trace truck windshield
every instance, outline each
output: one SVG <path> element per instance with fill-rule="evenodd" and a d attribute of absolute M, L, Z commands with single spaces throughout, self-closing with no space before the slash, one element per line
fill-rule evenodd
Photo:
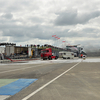
<path fill-rule="evenodd" d="M 44 51 L 41 51 L 41 53 L 46 53 L 46 50 L 42 50 Z"/>

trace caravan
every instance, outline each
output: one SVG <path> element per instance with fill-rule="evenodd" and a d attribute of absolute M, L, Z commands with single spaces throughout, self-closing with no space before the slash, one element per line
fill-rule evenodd
<path fill-rule="evenodd" d="M 60 51 L 59 54 L 59 58 L 68 59 L 73 59 L 74 57 L 74 53 L 72 52 L 64 51 Z"/>

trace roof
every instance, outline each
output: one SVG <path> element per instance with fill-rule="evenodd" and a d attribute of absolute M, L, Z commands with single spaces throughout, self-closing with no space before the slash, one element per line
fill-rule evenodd
<path fill-rule="evenodd" d="M 0 43 L 0 46 L 5 45 L 17 45 L 14 43 Z"/>

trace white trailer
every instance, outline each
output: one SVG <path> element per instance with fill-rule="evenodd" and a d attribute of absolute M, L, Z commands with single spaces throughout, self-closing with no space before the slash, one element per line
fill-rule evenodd
<path fill-rule="evenodd" d="M 72 52 L 64 51 L 60 51 L 59 54 L 59 58 L 68 59 L 74 59 L 74 53 Z"/>

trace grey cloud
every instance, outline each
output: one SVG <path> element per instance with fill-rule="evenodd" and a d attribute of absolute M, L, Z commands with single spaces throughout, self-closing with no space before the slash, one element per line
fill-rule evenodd
<path fill-rule="evenodd" d="M 76 31 L 78 30 L 69 31 L 69 29 L 62 31 L 57 30 L 60 32 L 58 32 L 59 36 L 63 37 L 74 38 L 74 37 L 77 38 L 75 37 L 82 38 L 80 37 L 93 38 L 99 38 L 100 36 L 100 30 L 96 28 L 85 28 L 83 29 L 79 31 L 80 30 Z M 60 34 L 61 33 L 63 34 Z"/>
<path fill-rule="evenodd" d="M 17 43 L 15 42 L 19 43 L 21 42 L 25 42 L 29 40 L 30 40 L 30 38 L 26 36 L 21 36 L 23 37 L 17 37 L 13 38 L 15 37 L 10 37 L 10 41 L 13 42 Z"/>
<path fill-rule="evenodd" d="M 54 24 L 59 26 L 68 25 L 82 24 L 83 24 L 89 21 L 90 19 L 100 16 L 100 11 L 96 11 L 88 13 L 86 13 L 78 14 L 77 10 L 72 10 L 70 11 L 65 11 L 58 13 L 58 17 L 55 19 Z"/>
<path fill-rule="evenodd" d="M 3 42 L 8 39 L 5 37 L 1 38 L 0 37 L 0 42 Z"/>
<path fill-rule="evenodd" d="M 2 0 L 0 2 L 0 31 L 4 32 L 1 34 L 0 35 L 3 38 L 0 38 L 0 41 L 4 41 L 9 40 L 9 42 L 15 42 L 17 43 L 34 40 L 36 38 L 43 40 L 54 40 L 56 39 L 52 37 L 52 35 L 56 35 L 61 38 L 62 37 L 71 39 L 76 40 L 76 38 L 79 39 L 78 43 L 86 45 L 85 43 L 86 41 L 79 40 L 83 37 L 92 38 L 88 40 L 92 43 L 93 43 L 100 45 L 99 44 L 100 40 L 95 42 L 96 39 L 99 40 L 100 34 L 100 30 L 92 27 L 95 27 L 94 25 L 88 26 L 90 23 L 85 26 L 86 25 L 82 25 L 83 30 L 77 30 L 78 26 L 75 26 L 76 30 L 76 32 L 71 24 L 72 25 L 81 24 L 87 23 L 89 20 L 99 26 L 99 22 L 94 21 L 96 20 L 90 20 L 92 19 L 100 16 L 100 11 L 97 11 L 95 10 L 99 8 L 96 8 L 97 5 L 93 6 L 90 5 L 92 9 L 93 9 L 96 11 L 92 11 L 92 13 L 90 8 L 88 11 L 91 11 L 87 13 L 83 13 L 82 11 L 86 11 L 86 8 L 82 7 L 84 6 L 86 2 L 84 1 L 83 0 L 84 4 L 80 6 L 79 4 L 75 5 L 74 2 L 71 2 L 72 5 L 71 6 L 69 2 L 70 8 L 64 4 L 63 7 L 61 3 L 62 8 L 61 10 L 66 8 L 64 7 L 68 7 L 69 9 L 71 8 L 75 8 L 78 10 L 68 10 L 56 13 L 57 17 L 54 21 L 55 16 L 56 17 L 54 12 L 61 8 L 59 4 L 57 4 L 56 9 L 52 8 L 55 6 L 53 4 L 52 6 L 52 1 L 48 2 L 45 2 L 41 0 L 6 0 L 2 1 Z M 67 27 L 63 25 L 70 25 L 70 26 Z M 83 28 L 85 27 L 90 27 L 92 28 Z M 49 20 L 54 20 L 53 22 Z M 93 39 L 93 41 L 91 41 L 89 40 Z M 63 3 L 66 3 L 65 0 Z M 78 13 L 79 10 L 81 13 Z M 41 23 L 45 23 L 45 25 L 43 24 Z M 79 29 L 81 26 L 79 25 Z M 87 5 L 89 5 L 88 2 Z M 56 0 L 55 2 L 57 2 Z M 75 43 L 74 41 L 73 43 Z M 2 14 L 4 15 L 1 15 Z M 52 25 L 53 24 L 55 25 Z M 63 26 L 65 27 L 62 27 Z"/>
<path fill-rule="evenodd" d="M 31 21 L 36 23 L 40 23 L 44 21 L 44 19 L 37 17 L 32 17 L 28 19 L 31 20 Z"/>
<path fill-rule="evenodd" d="M 56 20 L 55 18 L 54 24 L 57 25 L 66 25 L 67 24 L 68 25 L 76 23 L 75 22 L 75 20 L 77 16 L 77 11 L 66 11 L 68 12 L 63 12 L 57 13 L 58 16 Z"/>
<path fill-rule="evenodd" d="M 10 36 L 13 41 L 14 42 L 19 41 L 17 42 L 24 41 L 25 41 L 36 38 L 43 39 L 47 39 L 45 40 L 50 39 L 51 36 L 52 38 L 52 34 L 49 34 L 53 32 L 51 30 L 52 28 L 45 26 L 37 25 L 29 27 L 27 26 L 19 26 L 12 24 L 13 25 L 8 25 L 4 24 L 6 25 L 1 26 L 3 25 L 0 25 L 0 30 L 3 31 L 2 37 L 3 36 Z"/>
<path fill-rule="evenodd" d="M 100 30 L 93 28 L 86 28 L 81 31 L 84 31 L 88 33 L 93 33 L 91 32 L 95 33 Z"/>
<path fill-rule="evenodd" d="M 55 39 L 51 37 L 53 36 L 51 35 L 57 35 L 59 37 L 66 37 L 70 38 L 77 37 L 81 38 L 82 37 L 89 37 L 89 38 L 93 37 L 98 38 L 97 34 L 89 34 L 87 31 L 88 29 L 85 30 L 85 28 L 83 32 L 83 30 L 78 32 L 74 31 L 69 32 L 68 33 L 69 29 L 67 29 L 63 31 L 59 30 L 61 29 L 51 27 L 49 26 L 45 26 L 37 25 L 29 27 L 25 26 L 19 26 L 13 25 L 9 25 L 9 27 L 6 25 L 2 27 L 1 26 L 0 24 L 0 30 L 4 31 L 3 32 L 3 36 L 8 36 L 12 37 L 13 42 L 19 41 L 18 42 L 22 41 L 26 41 L 30 39 L 30 40 L 35 38 L 48 40 L 51 39 Z"/>
<path fill-rule="evenodd" d="M 100 36 L 100 29 L 94 28 L 85 28 L 81 31 L 85 33 L 84 34 L 88 37 L 99 38 Z"/>
<path fill-rule="evenodd" d="M 4 2 L 0 1 L 0 5 L 1 9 L 0 7 L 0 12 L 15 12 L 13 13 L 21 11 L 23 12 L 24 11 L 28 12 L 26 11 L 30 12 L 29 11 L 31 12 L 35 10 L 39 9 L 39 5 L 36 3 L 39 1 L 32 0 L 28 1 L 30 0 L 12 0 L 14 1 L 10 0 L 5 0 Z"/>
<path fill-rule="evenodd" d="M 57 35 L 59 37 L 70 37 L 68 38 L 76 37 L 80 37 L 78 38 L 85 37 L 90 37 L 88 38 L 93 37 L 98 38 L 97 34 L 94 34 L 95 33 L 97 32 L 98 34 L 99 30 L 90 28 L 86 28 L 82 30 L 77 32 L 78 31 L 71 31 L 69 32 L 70 29 L 61 30 L 61 28 L 51 26 L 45 25 L 47 26 L 43 25 L 37 24 L 33 26 L 24 26 L 26 25 L 20 26 L 19 24 L 19 26 L 14 23 L 18 22 L 16 21 L 21 22 L 19 18 L 19 20 L 12 20 L 14 19 L 11 20 L 7 22 L 7 20 L 0 20 L 0 30 L 3 31 L 3 35 L 2 33 L 3 36 L 7 36 L 11 37 L 10 41 L 13 42 L 22 42 L 36 38 L 41 39 L 47 40 L 51 39 L 55 39 L 51 37 L 53 36 L 51 35 Z M 42 19 L 38 17 L 37 18 L 33 17 L 33 19 L 31 16 L 31 18 L 26 21 L 28 21 L 32 20 L 32 21 L 36 23 L 37 22 L 38 24 L 38 18 L 42 23 Z M 74 14 L 72 14 L 70 15 L 77 16 L 75 12 Z M 91 34 L 88 33 L 92 33 L 90 32 L 94 31 L 93 34 Z"/>
<path fill-rule="evenodd" d="M 9 13 L 5 13 L 7 14 L 4 14 L 1 16 L 2 18 L 11 19 L 13 18 L 13 14 Z"/>

